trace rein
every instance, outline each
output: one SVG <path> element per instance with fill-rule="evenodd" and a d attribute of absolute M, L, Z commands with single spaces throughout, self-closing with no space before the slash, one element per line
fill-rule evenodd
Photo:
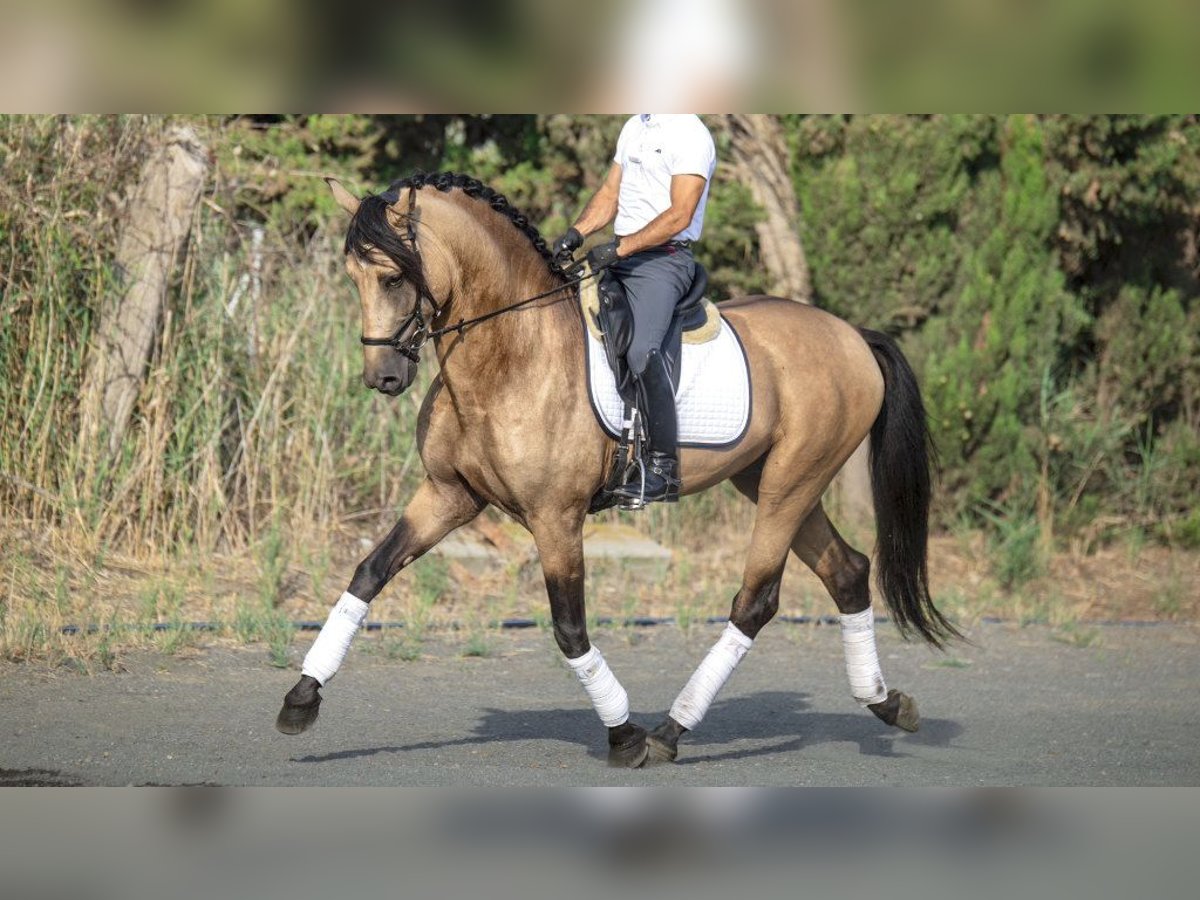
<path fill-rule="evenodd" d="M 499 316 L 522 308 L 533 302 L 574 287 L 595 276 L 600 272 L 590 272 L 570 279 L 559 286 L 516 302 L 505 307 L 468 319 L 460 319 L 457 323 L 432 330 L 428 326 L 442 315 L 450 301 L 439 306 L 426 289 L 420 292 L 412 313 L 403 321 L 390 338 L 374 338 L 360 336 L 361 344 L 367 346 L 388 346 L 415 363 L 419 363 L 419 352 L 429 340 L 450 333 L 462 333 L 469 327 Z M 415 187 L 409 186 L 408 213 L 405 218 L 406 234 L 414 252 L 420 257 L 413 220 L 415 209 Z M 390 205 L 399 200 L 398 192 L 390 191 L 380 196 Z M 432 315 L 428 323 L 423 314 L 423 307 L 426 302 L 432 307 Z M 407 339 L 400 337 L 415 323 L 416 327 Z"/>

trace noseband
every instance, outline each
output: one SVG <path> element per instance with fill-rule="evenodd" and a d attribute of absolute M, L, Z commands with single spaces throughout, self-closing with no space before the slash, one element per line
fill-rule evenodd
<path fill-rule="evenodd" d="M 412 313 L 404 319 L 392 336 L 388 338 L 374 338 L 360 335 L 361 344 L 367 346 L 388 346 L 415 363 L 419 363 L 419 352 L 431 336 L 429 324 L 440 315 L 442 309 L 425 288 L 420 291 Z M 409 243 L 419 259 L 416 230 L 413 223 L 415 210 L 415 189 L 409 186 L 408 212 L 405 218 L 406 235 Z M 398 191 L 391 190 L 379 196 L 390 206 L 399 200 Z M 429 321 L 425 319 L 423 308 L 427 302 L 434 311 Z M 415 324 L 412 333 L 406 338 L 401 337 Z"/>
<path fill-rule="evenodd" d="M 364 336 L 359 337 L 361 344 L 367 346 L 388 346 L 415 363 L 419 363 L 419 352 L 430 337 L 429 324 L 421 311 L 428 297 L 421 295 L 413 311 L 401 324 L 395 333 L 389 338 L 372 338 Z M 414 323 L 416 327 L 407 339 L 401 337 Z M 432 300 L 427 300 L 433 305 L 434 319 L 442 310 L 434 304 Z"/>

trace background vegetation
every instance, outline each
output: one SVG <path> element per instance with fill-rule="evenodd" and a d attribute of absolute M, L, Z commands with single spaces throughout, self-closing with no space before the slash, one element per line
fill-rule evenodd
<path fill-rule="evenodd" d="M 392 403 L 360 388 L 356 301 L 339 268 L 344 221 L 318 176 L 336 174 L 366 193 L 418 168 L 468 171 L 502 191 L 550 236 L 566 226 L 606 170 L 621 118 L 571 116 L 370 116 L 188 117 L 212 151 L 214 166 L 135 412 L 117 454 L 99 459 L 78 439 L 78 394 L 99 309 L 117 285 L 112 260 L 123 206 L 147 152 L 172 120 L 149 117 L 0 117 L 0 504 L 7 527 L 55 536 L 87 552 L 174 559 L 249 549 L 274 561 L 303 556 L 331 530 L 350 522 L 386 522 L 403 503 L 418 472 L 412 432 L 421 387 Z M 1119 536 L 1192 548 L 1200 543 L 1200 126 L 1197 116 L 782 117 L 816 302 L 853 322 L 897 334 L 921 376 L 943 464 L 936 511 L 941 527 L 982 527 L 997 541 L 1037 557 L 1067 544 L 1084 553 Z M 714 297 L 762 290 L 766 283 L 753 226 L 760 216 L 748 188 L 725 169 L 714 184 L 700 257 L 710 270 Z M 646 516 L 657 538 L 700 543 L 743 516 L 730 492 L 719 492 Z"/>

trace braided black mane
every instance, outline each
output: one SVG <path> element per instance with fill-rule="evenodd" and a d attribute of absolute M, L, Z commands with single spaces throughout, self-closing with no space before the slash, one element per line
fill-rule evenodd
<path fill-rule="evenodd" d="M 472 177 L 452 172 L 429 174 L 420 172 L 394 182 L 384 193 L 365 196 L 351 222 L 345 239 L 345 251 L 366 256 L 372 248 L 383 252 L 421 293 L 428 294 L 422 273 L 419 255 L 405 243 L 387 221 L 387 208 L 396 202 L 400 194 L 409 188 L 419 189 L 427 185 L 445 193 L 457 187 L 470 197 L 484 201 L 494 210 L 502 214 L 527 237 L 532 245 L 543 258 L 552 274 L 561 282 L 565 277 L 540 233 L 527 217 L 511 205 L 505 196 Z"/>

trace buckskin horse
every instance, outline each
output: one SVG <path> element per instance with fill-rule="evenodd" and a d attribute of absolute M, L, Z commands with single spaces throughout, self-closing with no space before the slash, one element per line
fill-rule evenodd
<path fill-rule="evenodd" d="M 582 317 L 574 286 L 529 221 L 493 190 L 466 175 L 415 175 L 360 200 L 331 178 L 330 189 L 351 218 L 345 242 L 345 268 L 361 299 L 364 383 L 394 397 L 413 384 L 422 345 L 433 345 L 439 369 L 421 407 L 416 438 L 426 475 L 394 528 L 361 562 L 305 660 L 301 678 L 286 696 L 275 726 L 288 735 L 306 730 L 317 718 L 322 688 L 340 665 L 370 603 L 394 576 L 491 504 L 531 531 L 543 569 L 555 640 L 608 730 L 609 762 L 622 767 L 676 759 L 680 737 L 693 729 L 758 633 L 778 611 L 781 578 L 791 550 L 819 576 L 840 612 L 847 673 L 854 698 L 887 724 L 915 732 L 920 719 L 911 696 L 885 686 L 875 649 L 868 557 L 848 545 L 827 518 L 820 498 L 831 480 L 868 433 L 877 535 L 877 579 L 892 620 L 906 639 L 914 634 L 937 647 L 959 632 L 933 605 L 928 589 L 926 561 L 931 452 L 920 390 L 910 366 L 889 336 L 852 326 L 825 311 L 784 298 L 753 295 L 720 303 L 720 313 L 744 345 L 752 382 L 752 417 L 741 441 L 726 449 L 684 449 L 681 454 L 682 495 L 698 493 L 727 479 L 757 507 L 741 585 L 733 599 L 727 629 L 688 681 L 665 720 L 650 733 L 629 720 L 627 694 L 589 638 L 585 620 L 583 524 L 617 447 L 601 429 L 589 404 Z"/>

